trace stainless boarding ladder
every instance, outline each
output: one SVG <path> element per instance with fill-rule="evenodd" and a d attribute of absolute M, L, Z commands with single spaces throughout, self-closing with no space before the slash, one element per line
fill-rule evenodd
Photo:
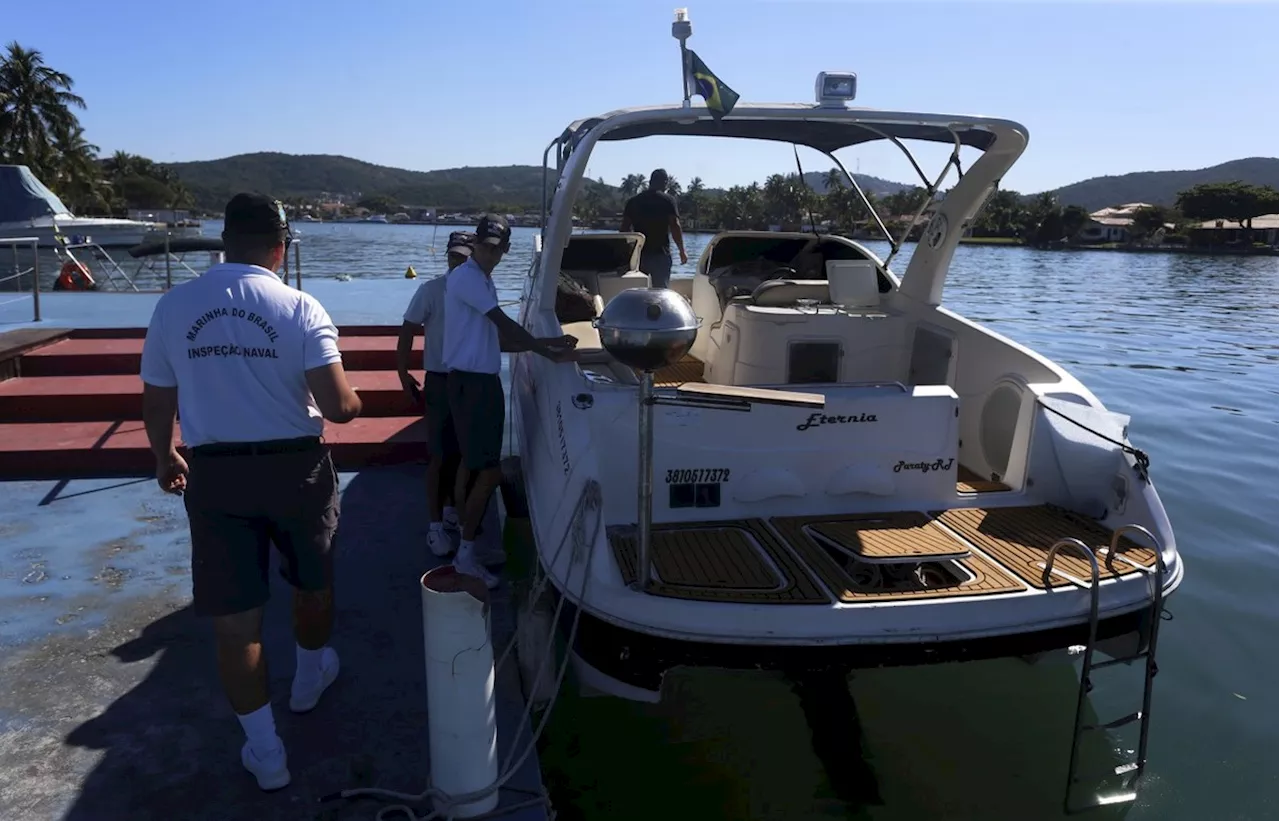
<path fill-rule="evenodd" d="M 1144 771 L 1147 758 L 1148 736 L 1154 677 L 1157 673 L 1156 654 L 1159 625 L 1163 618 L 1163 596 L 1166 568 L 1160 541 L 1143 526 L 1130 524 L 1114 530 L 1104 563 L 1109 572 L 1116 574 L 1114 564 L 1117 559 L 1142 572 L 1154 575 L 1154 590 L 1151 600 L 1145 647 L 1139 636 L 1139 652 L 1093 665 L 1099 615 L 1099 565 L 1093 551 L 1077 538 L 1063 539 L 1054 544 L 1046 557 L 1042 578 L 1044 586 L 1049 589 L 1055 556 L 1064 548 L 1074 548 L 1088 559 L 1091 567 L 1088 636 L 1084 650 L 1071 749 L 1063 804 L 1066 814 L 1072 815 L 1101 806 L 1132 801 L 1137 797 L 1136 786 Z M 1096 796 L 1086 803 L 1072 803 L 1073 789 L 1079 781 L 1077 774 L 1080 741 L 1086 731 L 1115 729 L 1136 721 L 1140 722 L 1139 739 L 1136 759 L 1113 768 L 1115 775 L 1124 777 L 1119 792 Z M 1091 675 L 1093 671 L 1120 664 L 1126 664 L 1145 658 L 1145 673 L 1142 709 L 1107 723 L 1084 724 L 1086 698 L 1092 688 Z M 1140 533 L 1148 538 L 1155 550 L 1156 560 L 1154 569 L 1142 566 L 1119 554 L 1119 539 L 1128 531 Z M 1064 577 L 1079 585 L 1076 579 L 1060 573 Z"/>

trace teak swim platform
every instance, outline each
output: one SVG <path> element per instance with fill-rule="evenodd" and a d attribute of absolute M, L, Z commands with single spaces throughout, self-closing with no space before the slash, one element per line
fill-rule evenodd
<path fill-rule="evenodd" d="M 693 600 L 796 605 L 837 602 L 844 604 L 889 600 L 996 595 L 1043 587 L 1043 571 L 1050 548 L 1060 539 L 1078 537 L 1105 554 L 1112 534 L 1091 521 L 1048 506 L 1004 508 L 957 508 L 935 516 L 907 513 L 772 518 L 659 525 L 656 531 L 651 594 Z M 638 580 L 634 534 L 621 527 L 609 533 L 612 549 L 627 585 Z M 1123 557 L 1109 577 L 1119 578 L 1154 566 L 1154 552 L 1122 536 Z M 1089 576 L 1088 564 L 1079 557 L 1064 553 L 1056 562 L 1051 585 L 1083 584 Z M 874 589 L 859 578 L 895 566 L 912 570 L 898 575 L 889 589 Z"/>

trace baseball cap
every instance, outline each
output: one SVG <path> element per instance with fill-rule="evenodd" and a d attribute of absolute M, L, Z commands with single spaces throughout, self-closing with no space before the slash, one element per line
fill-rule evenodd
<path fill-rule="evenodd" d="M 465 256 L 470 256 L 472 252 L 476 237 L 473 233 L 464 231 L 456 231 L 451 233 L 448 240 L 447 249 L 447 253 L 456 253 Z"/>
<path fill-rule="evenodd" d="M 275 234 L 283 238 L 290 235 L 289 224 L 283 206 L 279 201 L 258 193 L 239 193 L 232 198 L 226 206 L 224 218 L 224 233 L 235 235 L 268 235 Z"/>
<path fill-rule="evenodd" d="M 510 241 L 511 230 L 505 218 L 499 215 L 490 213 L 482 216 L 478 223 L 475 233 L 476 242 L 493 245 L 502 245 Z"/>

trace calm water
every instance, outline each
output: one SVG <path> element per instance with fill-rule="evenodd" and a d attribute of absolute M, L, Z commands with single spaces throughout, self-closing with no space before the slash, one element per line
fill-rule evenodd
<path fill-rule="evenodd" d="M 1131 437 L 1148 455 L 1187 564 L 1186 580 L 1169 604 L 1175 620 L 1164 624 L 1153 708 L 1150 765 L 1137 804 L 1106 817 L 1139 819 L 1274 819 L 1277 810 L 1277 264 L 1273 258 L 1201 258 L 1117 253 L 1054 253 L 1002 247 L 963 247 L 957 252 L 946 296 L 948 306 L 1053 358 L 1083 380 L 1111 409 L 1132 415 Z M 558 703 L 544 752 L 547 780 L 558 791 L 562 818 L 651 819 L 674 811 L 677 817 L 802 820 L 807 818 L 925 819 L 1057 818 L 1076 681 L 1069 667 L 1030 667 L 1017 660 L 860 673 L 849 684 L 862 728 L 819 757 L 823 737 L 849 728 L 848 706 L 839 695 L 798 690 L 779 676 L 699 672 L 672 681 L 672 696 L 659 707 L 569 696 Z M 301 225 L 306 275 L 400 276 L 411 263 L 420 275 L 438 271 L 442 253 L 433 254 L 431 226 Z M 1099 673 L 1091 702 L 1104 718 L 1123 715 L 1141 704 L 1139 676 L 1127 670 Z M 502 299 L 517 299 L 528 267 L 533 230 L 517 229 L 512 254 L 498 270 Z M 1134 736 L 1096 734 L 1085 763 L 1100 770 L 1134 745 Z M 689 251 L 692 259 L 708 238 L 692 236 Z M 433 244 L 442 251 L 449 229 L 438 229 Z M 904 271 L 912 246 L 893 267 Z"/>
<path fill-rule="evenodd" d="M 1162 629 L 1152 726 L 1150 763 L 1139 802 L 1104 817 L 1190 821 L 1275 818 L 1277 810 L 1277 404 L 1277 264 L 1274 258 L 1220 258 L 1096 252 L 1058 253 L 1003 247 L 961 247 L 955 256 L 945 304 L 1051 357 L 1072 371 L 1113 410 L 1132 415 L 1131 439 L 1152 458 L 1152 474 L 1168 509 L 1187 568 L 1185 581 L 1168 606 L 1176 617 Z M 819 692 L 764 675 L 704 672 L 673 677 L 671 697 L 657 707 L 568 695 L 558 703 L 542 759 L 563 819 L 702 818 L 1032 819 L 1057 818 L 1076 687 L 1071 669 L 999 661 L 931 668 L 860 673 L 838 692 Z M 402 277 L 407 264 L 426 276 L 441 270 L 448 231 L 427 226 L 302 225 L 305 276 Z M 1098 675 L 1092 701 L 1102 717 L 1115 718 L 1140 706 L 1140 677 L 1112 669 Z M 512 253 L 495 274 L 503 299 L 519 298 L 535 232 L 517 228 Z M 1099 771 L 1135 744 L 1136 734 L 1095 735 L 1084 759 Z M 690 236 L 691 259 L 709 237 Z M 852 729 L 850 693 L 862 728 Z M 892 266 L 903 272 L 912 246 Z M 219 224 L 206 223 L 205 234 L 217 235 Z"/>

